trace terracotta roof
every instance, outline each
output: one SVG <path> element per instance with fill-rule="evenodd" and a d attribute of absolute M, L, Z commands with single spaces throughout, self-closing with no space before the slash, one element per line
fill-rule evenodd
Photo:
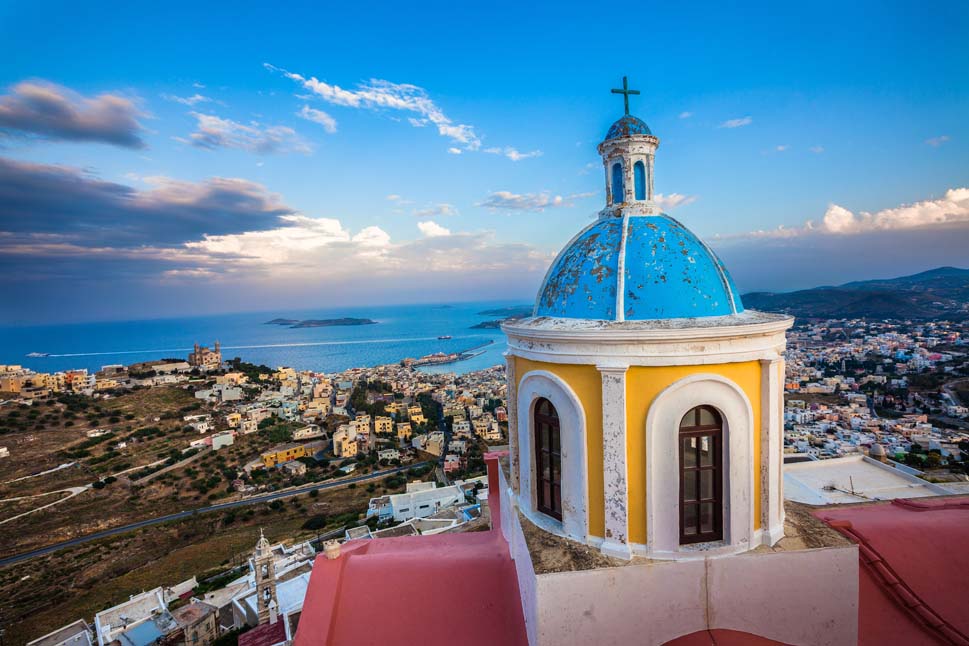
<path fill-rule="evenodd" d="M 850 506 L 819 510 L 815 514 L 834 528 L 858 543 L 861 562 L 859 600 L 859 645 L 905 644 L 909 646 L 948 644 L 969 645 L 969 615 L 966 611 L 966 599 L 969 594 L 969 582 L 964 575 L 969 567 L 969 497 L 947 497 Z"/>
<path fill-rule="evenodd" d="M 260 625 L 246 632 L 239 635 L 238 642 L 239 646 L 273 646 L 286 641 L 286 637 L 285 622 L 283 618 L 279 618 L 276 623 L 272 624 L 268 623 Z"/>
<path fill-rule="evenodd" d="M 523 646 L 527 643 L 515 568 L 505 541 L 498 530 L 485 532 L 396 537 L 377 540 L 350 541 L 344 544 L 340 558 L 331 560 L 322 555 L 317 557 L 295 640 L 295 646 L 319 646 L 325 644 L 402 644 L 482 646 Z M 380 621 L 374 621 L 373 608 L 380 608 Z"/>
<path fill-rule="evenodd" d="M 740 631 L 720 629 L 713 629 L 700 631 L 679 637 L 664 644 L 664 646 L 786 646 L 782 643 L 753 634 Z"/>

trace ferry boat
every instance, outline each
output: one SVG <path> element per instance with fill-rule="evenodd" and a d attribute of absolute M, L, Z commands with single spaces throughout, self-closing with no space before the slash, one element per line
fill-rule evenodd
<path fill-rule="evenodd" d="M 451 335 L 443 335 L 436 338 L 439 340 L 449 340 L 453 338 Z"/>
<path fill-rule="evenodd" d="M 27 354 L 26 353 L 26 357 L 31 358 L 41 358 L 48 357 L 51 355 L 48 353 L 31 352 Z"/>

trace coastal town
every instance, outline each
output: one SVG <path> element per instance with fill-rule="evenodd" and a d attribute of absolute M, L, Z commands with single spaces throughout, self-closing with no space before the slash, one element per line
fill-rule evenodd
<path fill-rule="evenodd" d="M 14 365 L 0 366 L 0 469 L 2 492 L 0 530 L 10 558 L 91 533 L 169 514 L 201 513 L 213 517 L 213 540 L 232 527 L 235 553 L 196 562 L 197 571 L 177 580 L 162 572 L 109 595 L 95 595 L 96 605 L 70 605 L 70 595 L 91 595 L 91 589 L 73 590 L 57 581 L 42 595 L 57 602 L 55 615 L 39 596 L 22 593 L 25 577 L 51 578 L 48 568 L 64 565 L 57 555 L 11 562 L 0 573 L 0 591 L 8 599 L 1 618 L 6 629 L 32 644 L 84 643 L 154 643 L 145 636 L 171 643 L 213 644 L 244 643 L 255 628 L 274 631 L 268 643 L 283 643 L 294 635 L 315 557 L 347 540 L 472 531 L 488 521 L 484 454 L 506 445 L 508 425 L 507 388 L 503 366 L 461 375 L 424 373 L 415 360 L 330 374 L 249 364 L 239 358 L 226 358 L 217 342 L 211 347 L 196 344 L 188 357 L 45 374 Z M 908 495 L 924 486 L 926 495 L 969 492 L 969 323 L 863 320 L 802 321 L 791 331 L 786 359 L 784 424 L 785 484 L 790 498 L 812 503 L 872 500 L 874 488 L 860 490 L 873 460 L 911 480 Z M 50 623 L 67 608 L 91 608 L 66 626 Z M 841 486 L 825 468 L 834 465 L 855 479 Z M 92 588 L 105 585 L 94 576 Z M 266 594 L 273 604 L 258 603 Z"/>

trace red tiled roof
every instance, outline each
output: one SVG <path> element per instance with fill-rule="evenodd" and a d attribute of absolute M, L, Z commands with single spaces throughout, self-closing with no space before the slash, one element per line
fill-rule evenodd
<path fill-rule="evenodd" d="M 351 541 L 343 545 L 341 557 L 331 560 L 319 555 L 315 563 L 295 640 L 295 646 L 320 646 L 326 644 L 412 644 L 454 646 L 526 645 L 525 630 L 515 567 L 500 531 L 385 538 L 378 540 Z"/>
<path fill-rule="evenodd" d="M 354 540 L 341 545 L 341 557 L 331 560 L 322 555 L 316 559 L 294 642 L 295 646 L 313 646 L 355 644 L 420 644 L 424 646 L 527 646 L 527 642 L 516 569 L 499 527 L 500 503 L 496 495 L 491 502 L 494 527 L 486 532 L 393 537 L 376 540 Z M 489 488 L 498 490 L 496 454 L 485 454 L 489 465 Z"/>
<path fill-rule="evenodd" d="M 664 646 L 786 646 L 782 643 L 750 633 L 740 631 L 721 629 L 714 629 L 700 631 L 679 637 L 664 644 Z"/>
<path fill-rule="evenodd" d="M 246 632 L 239 635 L 238 642 L 239 646 L 274 646 L 286 641 L 286 635 L 284 618 L 280 617 L 275 624 L 262 624 Z"/>
<path fill-rule="evenodd" d="M 905 644 L 909 646 L 948 644 L 969 645 L 969 614 L 966 600 L 969 594 L 969 498 L 963 496 L 940 499 L 895 500 L 890 503 L 844 507 L 817 511 L 816 515 L 837 530 L 858 543 L 861 562 L 859 601 L 859 646 Z"/>

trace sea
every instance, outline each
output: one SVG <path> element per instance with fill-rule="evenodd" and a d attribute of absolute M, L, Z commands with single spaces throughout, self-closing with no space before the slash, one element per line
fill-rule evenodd
<path fill-rule="evenodd" d="M 134 363 L 165 358 L 186 358 L 196 342 L 210 347 L 220 340 L 224 360 L 236 357 L 251 363 L 331 373 L 351 368 L 389 364 L 438 352 L 448 353 L 469 351 L 474 356 L 454 363 L 421 367 L 426 372 L 462 374 L 504 364 L 505 338 L 500 329 L 473 329 L 473 325 L 503 317 L 486 311 L 512 307 L 528 307 L 522 302 L 490 301 L 473 303 L 377 306 L 242 313 L 176 318 L 49 325 L 0 327 L 0 364 L 20 365 L 42 373 L 84 368 L 94 372 L 106 365 Z M 266 323 L 275 318 L 300 320 L 350 318 L 372 319 L 377 323 L 367 325 L 294 328 Z M 29 353 L 42 353 L 50 356 L 28 357 Z"/>

